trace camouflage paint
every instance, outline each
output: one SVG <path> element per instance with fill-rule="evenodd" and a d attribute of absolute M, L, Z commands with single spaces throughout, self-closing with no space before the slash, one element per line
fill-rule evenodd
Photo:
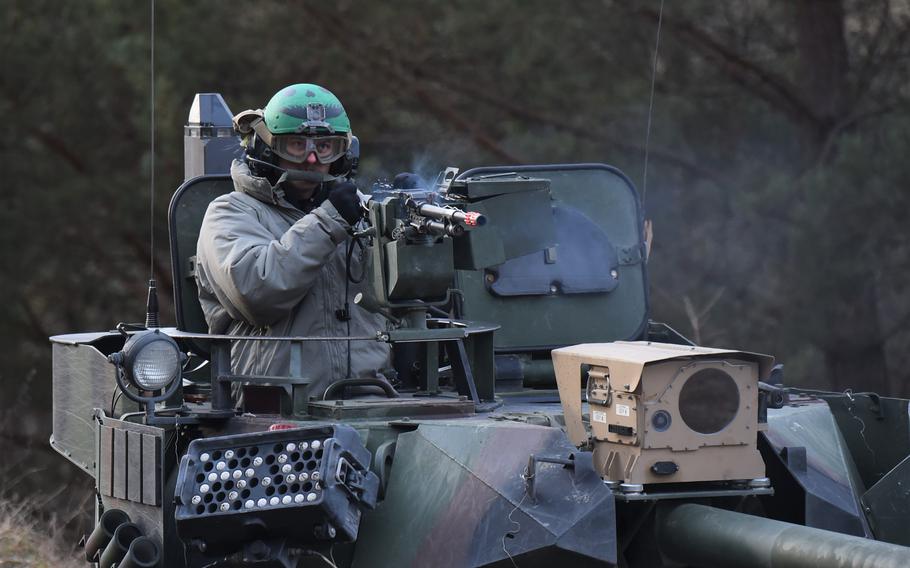
<path fill-rule="evenodd" d="M 530 454 L 565 457 L 574 450 L 561 430 L 527 424 L 470 419 L 457 422 L 424 423 L 416 430 L 399 436 L 391 478 L 384 501 L 374 513 L 364 516 L 352 566 L 485 566 L 521 556 L 532 563 L 549 558 L 585 558 L 600 566 L 615 563 L 616 553 L 613 497 L 597 476 L 580 462 L 577 473 L 552 463 L 538 465 L 536 501 L 526 494 L 524 475 Z"/>

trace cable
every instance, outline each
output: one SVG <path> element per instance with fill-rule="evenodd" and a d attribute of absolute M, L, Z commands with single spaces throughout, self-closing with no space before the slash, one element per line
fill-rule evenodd
<path fill-rule="evenodd" d="M 348 242 L 348 246 L 344 258 L 344 307 L 342 311 L 347 329 L 347 336 L 351 337 L 351 311 L 350 296 L 351 282 L 358 284 L 363 281 L 366 272 L 360 275 L 360 280 L 351 279 L 351 260 L 354 256 L 354 243 L 360 243 L 360 239 L 354 237 Z M 351 378 L 351 339 L 347 341 L 347 348 L 348 370 L 345 377 Z"/>
<path fill-rule="evenodd" d="M 116 405 L 123 393 L 119 388 L 118 388 L 113 391 L 111 404 L 110 411 L 110 416 L 113 417 L 115 416 L 115 409 Z M 115 372 L 121 372 L 118 368 Z"/>
<path fill-rule="evenodd" d="M 505 540 L 508 537 L 513 538 L 521 529 L 521 524 L 512 518 L 512 516 L 521 506 L 527 496 L 527 492 L 525 492 L 519 501 L 510 512 L 507 519 L 512 525 L 517 525 L 517 529 L 508 531 L 504 533 L 501 539 L 502 550 L 508 557 L 514 568 L 518 568 L 513 557 L 507 550 Z"/>
<path fill-rule="evenodd" d="M 366 276 L 366 270 L 362 266 L 362 271 L 359 278 L 353 278 L 348 271 L 347 277 L 353 284 L 358 284 L 362 282 Z M 361 252 L 365 249 L 359 237 L 355 236 L 349 246 L 352 252 L 354 242 L 358 246 Z M 348 253 L 350 256 L 351 252 Z"/>
<path fill-rule="evenodd" d="M 362 250 L 363 246 L 358 237 L 353 237 L 349 242 L 346 250 L 345 267 L 345 283 L 343 315 L 346 322 L 346 332 L 347 336 L 351 336 L 351 331 L 350 326 L 351 316 L 349 300 L 349 287 L 350 283 L 360 284 L 366 276 L 366 271 L 363 270 L 358 280 L 351 277 L 351 265 L 355 243 Z M 351 353 L 351 340 L 346 340 L 347 350 L 347 368 L 346 377 L 350 379 L 352 366 Z"/>

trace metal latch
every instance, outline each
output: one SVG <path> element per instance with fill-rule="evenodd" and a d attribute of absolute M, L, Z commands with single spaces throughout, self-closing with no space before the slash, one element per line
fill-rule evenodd
<path fill-rule="evenodd" d="M 187 259 L 187 274 L 186 278 L 189 280 L 195 279 L 196 273 L 196 262 L 197 258 L 194 254 Z"/>
<path fill-rule="evenodd" d="M 586 399 L 589 404 L 597 404 L 605 406 L 610 406 L 612 402 L 612 387 L 610 382 L 609 369 L 605 368 L 593 368 L 588 371 L 587 375 L 585 391 Z M 606 395 L 602 398 L 596 398 L 596 391 L 606 391 Z"/>

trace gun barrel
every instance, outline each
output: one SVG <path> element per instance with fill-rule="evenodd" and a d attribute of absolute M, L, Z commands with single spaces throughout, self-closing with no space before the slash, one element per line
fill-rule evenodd
<path fill-rule="evenodd" d="M 895 568 L 910 566 L 910 548 L 873 540 L 768 519 L 691 503 L 662 508 L 658 516 L 658 540 L 662 552 L 674 561 L 693 566 L 710 567 L 735 565 L 739 567 L 758 568 L 787 567 L 792 568 L 826 566 L 846 568 L 856 567 Z"/>
<path fill-rule="evenodd" d="M 426 223 L 427 230 L 436 235 L 447 235 L 453 237 L 457 237 L 463 235 L 465 231 L 464 227 L 458 224 L 448 224 L 438 221 L 433 221 L 431 220 Z"/>
<path fill-rule="evenodd" d="M 486 222 L 486 217 L 480 213 L 474 212 L 467 212 L 456 209 L 443 207 L 425 203 L 417 205 L 416 209 L 419 215 L 442 221 L 446 220 L 455 222 L 462 223 L 468 226 L 483 226 Z"/>

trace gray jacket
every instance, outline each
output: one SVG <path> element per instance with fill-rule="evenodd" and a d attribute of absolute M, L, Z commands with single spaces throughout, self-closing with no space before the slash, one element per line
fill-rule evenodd
<path fill-rule="evenodd" d="M 328 200 L 306 214 L 289 204 L 280 188 L 275 188 L 264 178 L 253 176 L 245 163 L 235 160 L 230 168 L 235 191 L 214 200 L 207 209 L 197 243 L 196 276 L 201 304 L 211 333 L 280 336 L 344 336 L 348 334 L 347 323 L 338 319 L 334 313 L 345 303 L 345 261 L 349 226 Z M 347 377 L 348 342 L 344 341 L 305 342 L 303 350 L 303 375 L 313 380 L 310 396 L 319 395 L 333 381 Z M 289 376 L 291 346 L 284 342 L 237 341 L 232 348 L 233 372 L 240 374 Z M 390 366 L 388 345 L 377 341 L 351 341 L 351 376 L 375 376 L 376 371 Z M 348 296 L 351 315 L 350 334 L 356 336 L 374 336 L 377 330 L 386 330 L 385 320 L 354 305 L 352 298 L 362 288 L 350 282 Z M 351 270 L 355 277 L 361 275 L 365 262 L 355 246 Z"/>

